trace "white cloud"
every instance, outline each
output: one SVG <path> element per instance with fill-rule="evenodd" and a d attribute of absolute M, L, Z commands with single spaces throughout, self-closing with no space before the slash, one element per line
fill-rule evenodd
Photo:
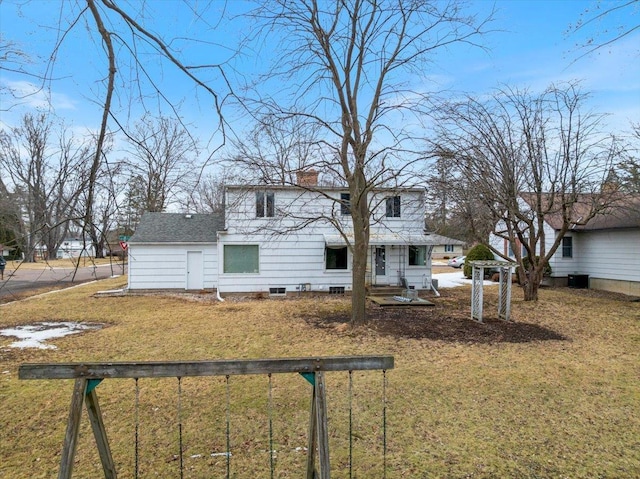
<path fill-rule="evenodd" d="M 67 95 L 63 93 L 57 93 L 27 81 L 18 81 L 4 80 L 1 85 L 2 89 L 8 90 L 11 94 L 16 104 L 25 107 L 37 109 L 45 109 L 52 108 L 55 110 L 76 110 L 76 102 Z"/>

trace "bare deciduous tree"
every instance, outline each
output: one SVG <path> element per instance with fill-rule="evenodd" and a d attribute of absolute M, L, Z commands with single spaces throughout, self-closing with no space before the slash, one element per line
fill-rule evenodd
<path fill-rule="evenodd" d="M 508 241 L 519 265 L 518 272 L 526 300 L 537 300 L 539 287 L 546 265 L 561 243 L 564 234 L 576 225 L 583 225 L 610 206 L 617 197 L 602 187 L 618 151 L 616 141 L 601 131 L 603 116 L 584 111 L 586 96 L 575 84 L 552 86 L 540 94 L 511 89 L 498 90 L 487 102 L 471 98 L 443 109 L 439 118 L 440 142 L 450 153 L 451 164 L 466 180 L 467 185 L 460 189 L 453 183 L 451 187 L 458 200 L 469 205 L 469 221 L 476 226 L 477 240 L 487 244 L 485 225 L 490 224 L 495 235 Z M 556 236 L 549 238 L 545 233 L 544 222 L 554 223 Z M 494 253 L 504 257 L 504 251 L 492 247 Z"/>
<path fill-rule="evenodd" d="M 179 122 L 164 117 L 157 120 L 147 117 L 136 124 L 133 134 L 128 137 L 130 146 L 125 164 L 136 184 L 136 190 L 139 196 L 138 202 L 143 211 L 156 212 L 164 212 L 168 205 L 182 194 L 189 191 L 196 182 L 194 167 L 197 156 L 197 149 L 196 144 Z"/>
<path fill-rule="evenodd" d="M 626 193 L 640 194 L 640 125 L 632 125 L 631 146 L 627 154 L 617 165 L 617 170 L 621 186 Z"/>
<path fill-rule="evenodd" d="M 587 8 L 581 15 L 576 24 L 569 27 L 568 34 L 587 32 L 591 29 L 594 33 L 587 33 L 586 39 L 578 43 L 577 47 L 583 51 L 580 58 L 607 47 L 631 35 L 640 30 L 640 0 L 628 0 L 616 2 L 608 2 L 599 0 L 594 7 Z M 611 26 L 603 28 L 599 22 L 606 19 L 611 21 Z"/>
<path fill-rule="evenodd" d="M 108 142 L 109 131 L 126 130 L 131 111 L 138 107 L 146 111 L 156 110 L 161 114 L 169 113 L 179 120 L 178 107 L 181 101 L 176 91 L 162 86 L 162 77 L 149 67 L 151 60 L 162 67 L 164 72 L 176 71 L 191 82 L 193 90 L 181 93 L 195 97 L 204 93 L 202 100 L 207 100 L 213 115 L 213 121 L 208 122 L 218 134 L 214 140 L 224 143 L 225 127 L 221 113 L 222 104 L 231 91 L 221 65 L 234 52 L 219 45 L 215 45 L 200 38 L 189 38 L 186 32 L 164 31 L 153 21 L 160 16 L 154 8 L 166 9 L 166 3 L 130 3 L 117 0 L 83 0 L 79 2 L 59 2 L 54 5 L 59 11 L 54 17 L 59 23 L 51 28 L 57 32 L 43 72 L 27 72 L 24 67 L 28 57 L 10 41 L 0 37 L 0 68 L 28 75 L 41 81 L 38 91 L 56 86 L 57 59 L 63 55 L 64 47 L 73 32 L 85 30 L 87 45 L 93 44 L 103 51 L 105 60 L 104 75 L 99 77 L 91 88 L 97 88 L 95 101 L 102 106 L 93 155 L 88 163 L 85 208 L 83 213 L 85 234 L 95 236 L 92 231 L 96 223 L 93 211 L 98 194 L 98 179 Z M 180 19 L 189 16 L 193 19 L 192 27 L 196 23 L 215 29 L 214 20 L 210 3 L 204 6 L 175 2 L 171 6 L 180 9 Z M 183 47 L 191 42 L 211 46 L 209 58 L 217 58 L 205 64 L 191 61 L 188 55 L 193 51 Z M 214 88 L 211 82 L 219 80 L 218 86 Z"/>
<path fill-rule="evenodd" d="M 32 261 L 35 245 L 39 242 L 44 244 L 50 257 L 55 257 L 58 248 L 67 233 L 77 205 L 80 193 L 83 189 L 82 174 L 88 158 L 91 144 L 68 135 L 63 125 L 58 133 L 57 146 L 54 142 L 53 124 L 44 114 L 34 115 L 28 114 L 23 117 L 22 125 L 8 132 L 3 130 L 0 134 L 0 164 L 8 174 L 13 186 L 21 192 L 24 203 L 22 214 L 27 218 L 26 239 L 27 259 Z"/>
<path fill-rule="evenodd" d="M 262 80 L 266 82 L 278 82 L 282 95 L 262 96 L 255 108 L 279 118 L 297 117 L 317 128 L 325 155 L 315 164 L 328 175 L 339 179 L 349 190 L 351 223 L 340 230 L 353 256 L 352 279 L 353 286 L 351 322 L 355 325 L 366 322 L 365 285 L 370 226 L 372 215 L 371 192 L 378 186 L 409 186 L 411 166 L 422 158 L 414 146 L 416 120 L 429 96 L 425 91 L 425 77 L 435 52 L 460 42 L 473 44 L 481 34 L 489 19 L 478 19 L 463 12 L 461 1 L 444 2 L 391 0 L 378 1 L 354 0 L 328 2 L 313 0 L 288 1 L 275 0 L 267 2 L 251 14 L 262 27 L 260 34 L 278 36 L 278 59 L 274 68 Z M 306 224 L 314 218 L 304 218 L 299 224 Z"/>
<path fill-rule="evenodd" d="M 217 174 L 210 173 L 204 176 L 190 195 L 184 207 L 185 211 L 200 213 L 211 213 L 219 215 L 224 215 L 224 186 L 240 182 L 232 172 L 224 171 Z"/>
<path fill-rule="evenodd" d="M 319 146 L 318 132 L 319 128 L 317 124 L 309 123 L 302 115 L 293 115 L 283 118 L 275 114 L 263 114 L 250 133 L 243 138 L 232 140 L 230 147 L 233 153 L 232 157 L 227 163 L 235 171 L 243 171 L 243 181 L 261 184 L 282 185 L 292 185 L 296 183 L 296 175 L 299 171 L 316 167 L 321 162 Z"/>

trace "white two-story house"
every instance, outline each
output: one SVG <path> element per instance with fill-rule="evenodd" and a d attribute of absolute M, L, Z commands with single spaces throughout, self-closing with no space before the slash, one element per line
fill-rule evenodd
<path fill-rule="evenodd" d="M 129 242 L 129 289 L 216 289 L 221 293 L 251 293 L 288 294 L 306 291 L 336 293 L 351 291 L 352 281 L 352 253 L 347 244 L 353 240 L 348 189 L 338 187 L 320 187 L 315 184 L 316 176 L 305 180 L 304 186 L 226 186 L 224 218 L 209 215 L 154 213 L 144 215 L 138 229 Z M 424 231 L 425 204 L 423 188 L 399 189 L 376 189 L 368 199 L 372 210 L 366 281 L 371 285 L 400 285 L 404 280 L 414 289 L 429 289 L 431 285 L 431 255 L 434 245 L 447 243 L 448 239 Z"/>

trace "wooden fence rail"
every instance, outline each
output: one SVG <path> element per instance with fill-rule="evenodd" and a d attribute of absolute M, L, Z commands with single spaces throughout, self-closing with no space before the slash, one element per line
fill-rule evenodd
<path fill-rule="evenodd" d="M 103 379 L 118 378 L 138 378 L 217 376 L 284 373 L 300 373 L 313 385 L 310 416 L 307 478 L 330 479 L 330 466 L 325 382 L 324 373 L 329 371 L 388 370 L 394 368 L 394 358 L 390 356 L 342 356 L 338 357 L 321 357 L 274 359 L 193 361 L 150 362 L 67 363 L 63 364 L 22 364 L 19 368 L 19 379 L 75 379 L 68 422 L 64 442 L 58 479 L 71 479 L 83 405 L 85 403 L 100 456 L 105 478 L 116 479 L 117 473 L 108 442 L 95 388 Z M 318 454 L 319 471 L 316 471 L 315 462 L 316 450 Z"/>

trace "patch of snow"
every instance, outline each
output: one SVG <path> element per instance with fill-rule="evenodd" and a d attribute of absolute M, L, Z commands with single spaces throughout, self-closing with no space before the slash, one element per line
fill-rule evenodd
<path fill-rule="evenodd" d="M 447 273 L 433 274 L 432 278 L 438 280 L 438 289 L 445 288 L 450 288 L 457 287 L 465 285 L 471 285 L 473 280 L 465 278 L 462 271 L 455 271 L 457 272 Z M 499 284 L 494 282 L 485 280 L 482 284 L 486 286 L 491 285 L 497 285 Z"/>
<path fill-rule="evenodd" d="M 0 335 L 5 336 L 15 337 L 20 340 L 9 344 L 10 347 L 21 348 L 56 349 L 56 346 L 52 345 L 44 344 L 47 340 L 63 337 L 68 335 L 80 333 L 84 331 L 103 328 L 101 324 L 95 324 L 72 322 L 42 322 L 0 330 Z"/>

